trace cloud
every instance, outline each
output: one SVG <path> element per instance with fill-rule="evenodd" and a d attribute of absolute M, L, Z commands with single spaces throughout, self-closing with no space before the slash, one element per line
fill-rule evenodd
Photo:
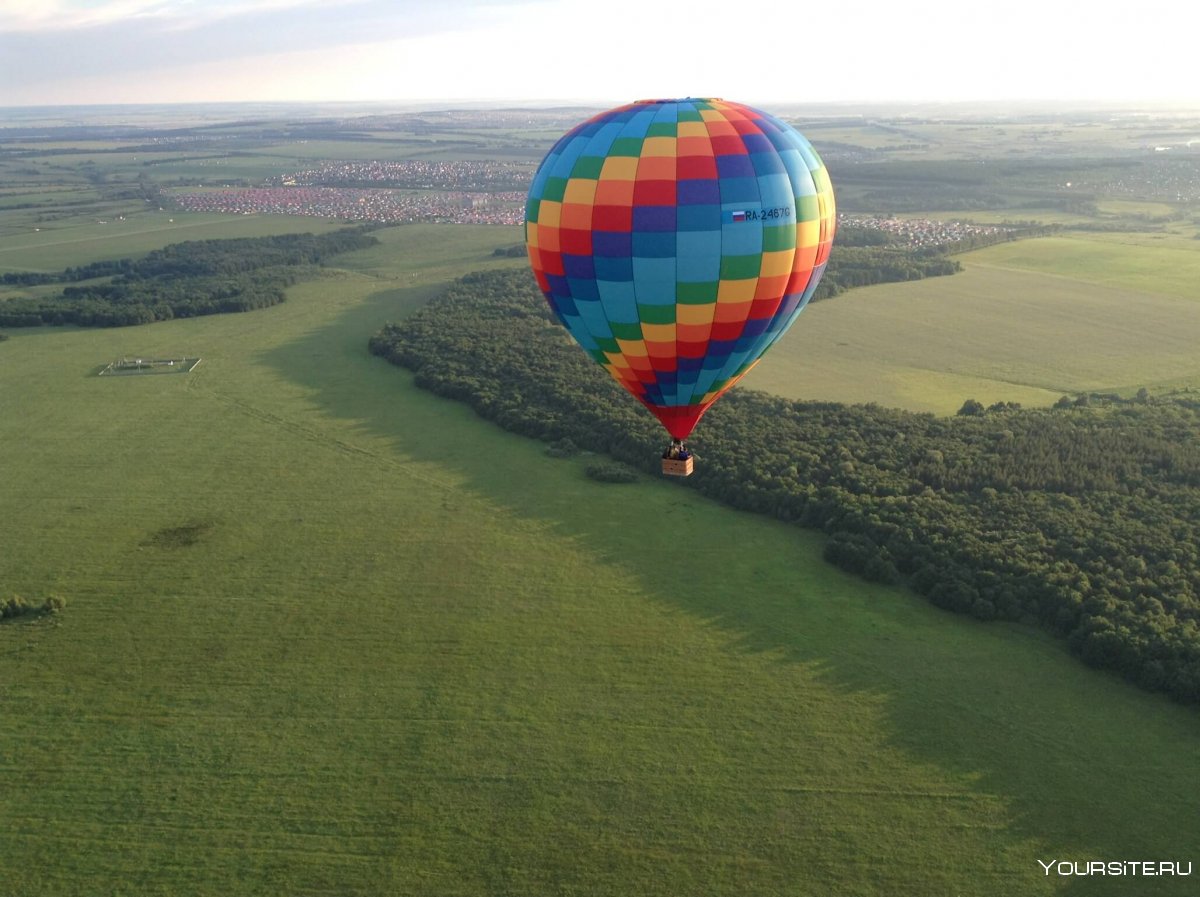
<path fill-rule="evenodd" d="M 654 95 L 721 95 L 752 102 L 1015 99 L 1198 99 L 1190 31 L 1162 28 L 1164 0 L 1142 0 L 1143 14 L 1130 20 L 1080 16 L 1040 0 L 1012 0 L 1000 7 L 965 6 L 958 0 L 868 0 L 852 15 L 835 8 L 771 4 L 733 4 L 720 0 L 259 0 L 0 0 L 0 105 L 71 103 L 342 99 L 626 99 Z"/>
<path fill-rule="evenodd" d="M 0 0 L 0 29 L 10 32 L 63 32 L 131 22 L 137 20 L 152 22 L 164 27 L 196 27 L 232 18 L 320 5 L 329 6 L 350 4 L 355 0 L 210 0 L 204 3 L 193 0 L 106 0 L 96 3 L 73 0 Z"/>
<path fill-rule="evenodd" d="M 96 5 L 54 0 L 48 3 L 5 2 L 0 26 L 0 105 L 46 102 L 51 94 L 56 102 L 98 102 L 88 81 L 111 83 L 119 78 L 142 79 L 142 84 L 122 85 L 121 93 L 128 96 L 130 87 L 157 94 L 157 85 L 145 82 L 180 69 L 227 62 L 236 71 L 241 91 L 254 90 L 258 72 L 255 61 L 266 57 L 310 51 L 336 52 L 338 48 L 389 39 L 416 39 L 444 33 L 471 21 L 485 26 L 503 16 L 506 7 L 474 0 L 441 0 L 436 4 L 413 0 L 138 0 L 114 0 Z M 78 85 L 78 100 L 63 99 L 63 89 Z"/>

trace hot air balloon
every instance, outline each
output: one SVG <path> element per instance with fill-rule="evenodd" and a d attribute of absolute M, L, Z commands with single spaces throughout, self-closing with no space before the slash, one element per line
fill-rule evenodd
<path fill-rule="evenodd" d="M 658 417 L 673 439 L 663 458 L 664 474 L 689 475 L 694 462 L 684 442 L 707 409 L 753 367 L 809 302 L 826 267 L 835 228 L 835 200 L 825 167 L 805 137 L 773 115 L 730 101 L 688 98 L 640 101 L 599 114 L 568 132 L 550 150 L 534 176 L 527 200 L 525 238 L 533 274 L 553 311 L 575 340 L 622 385 Z"/>

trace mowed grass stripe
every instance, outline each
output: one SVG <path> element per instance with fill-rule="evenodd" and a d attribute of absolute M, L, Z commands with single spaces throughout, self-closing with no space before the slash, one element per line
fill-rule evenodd
<path fill-rule="evenodd" d="M 33 595 L 52 588 L 70 601 L 58 623 L 0 627 L 0 755 L 22 772 L 0 791 L 0 817 L 20 821 L 0 852 L 14 894 L 45 895 L 84 890 L 230 894 L 628 893 L 1053 894 L 1035 858 L 1185 854 L 1197 834 L 1185 786 L 1200 773 L 1195 715 L 1083 669 L 1047 639 L 945 615 L 900 591 L 868 586 L 823 564 L 819 536 L 703 502 L 671 483 L 648 479 L 630 488 L 591 483 L 581 461 L 550 461 L 538 444 L 497 431 L 464 408 L 416 390 L 409 375 L 365 354 L 365 341 L 381 323 L 420 303 L 449 268 L 487 265 L 508 234 L 402 227 L 354 262 L 365 270 L 296 286 L 285 304 L 264 311 L 111 331 L 17 331 L 0 351 L 0 449 L 8 462 L 0 527 L 6 587 Z M 206 362 L 185 378 L 92 378 L 87 367 L 133 348 L 202 355 Z M 163 548 L 154 535 L 194 520 L 211 524 L 193 545 Z M 1155 893 L 1187 893 L 1164 878 Z M 1102 882 L 1088 893 L 1125 893 Z"/>

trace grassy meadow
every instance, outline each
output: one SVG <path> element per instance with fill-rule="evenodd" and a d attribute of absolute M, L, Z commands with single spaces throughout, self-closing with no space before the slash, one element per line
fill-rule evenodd
<path fill-rule="evenodd" d="M 1063 395 L 1091 391 L 1122 392 L 1200 386 L 1200 292 L 1200 243 L 1156 246 L 1152 236 L 1127 234 L 1056 237 L 1005 243 L 961 255 L 964 271 L 953 276 L 863 288 L 807 308 L 784 338 L 743 381 L 744 385 L 794 398 L 865 402 L 943 414 L 955 412 L 968 397 L 984 402 L 1015 401 L 1030 406 L 1051 404 Z"/>
<path fill-rule="evenodd" d="M 91 216 L 8 236 L 0 242 L 0 271 L 56 271 L 77 263 L 76 259 L 99 260 L 116 259 L 140 255 L 170 243 L 197 240 L 263 236 L 292 233 L 323 233 L 338 229 L 343 224 L 332 219 L 285 215 L 242 215 L 211 213 L 186 213 L 175 211 L 154 211 L 130 216 L 124 220 L 108 219 L 101 223 Z M 0 286 L 0 299 L 5 288 Z"/>
<path fill-rule="evenodd" d="M 968 264 L 1039 272 L 1085 283 L 1117 287 L 1153 294 L 1161 294 L 1200 302 L 1200 240 L 1164 234 L 1076 234 L 998 244 L 963 256 L 963 261 Z"/>
<path fill-rule="evenodd" d="M 62 616 L 0 625 L 0 821 L 4 893 L 26 897 L 72 894 L 802 894 L 1129 895 L 1123 880 L 1046 878 L 1037 859 L 1191 859 L 1200 833 L 1188 787 L 1200 776 L 1200 720 L 1191 712 L 1087 670 L 1037 633 L 950 616 L 898 589 L 867 585 L 823 563 L 819 535 L 715 506 L 666 480 L 604 486 L 583 477 L 586 458 L 563 462 L 414 387 L 411 376 L 366 354 L 367 337 L 464 270 L 523 263 L 491 256 L 514 233 L 488 228 L 406 227 L 382 231 L 383 246 L 340 258 L 343 268 L 292 289 L 285 304 L 261 311 L 112 330 L 16 330 L 0 347 L 1 589 L 36 599 L 53 592 L 69 602 Z M 96 378 L 96 367 L 128 353 L 203 357 L 187 376 Z M 100 242 L 58 243 L 51 268 L 122 254 Z M 1138 880 L 1140 894 L 1191 894 L 1187 879 Z"/>

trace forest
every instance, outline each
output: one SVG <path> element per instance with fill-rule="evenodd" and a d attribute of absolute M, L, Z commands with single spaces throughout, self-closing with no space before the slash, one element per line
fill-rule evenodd
<path fill-rule="evenodd" d="M 836 296 L 850 288 L 882 283 L 917 280 L 927 277 L 950 275 L 961 271 L 961 264 L 937 251 L 928 253 L 890 246 L 849 246 L 839 246 L 836 253 L 831 255 L 827 268 L 813 296 L 813 302 Z"/>
<path fill-rule="evenodd" d="M 304 234 L 181 242 L 151 252 L 142 258 L 103 261 L 55 272 L 10 272 L 0 275 L 0 283 L 13 286 L 67 284 L 58 295 L 13 298 L 0 304 L 0 326 L 11 327 L 70 324 L 101 327 L 134 325 L 163 320 L 268 307 L 284 301 L 286 287 L 315 273 L 316 269 L 337 254 L 374 245 L 378 240 L 369 234 L 370 227 L 359 226 L 317 236 Z"/>
<path fill-rule="evenodd" d="M 950 275 L 961 271 L 961 264 L 945 254 L 948 248 L 913 249 L 898 244 L 884 231 L 858 227 L 838 227 L 838 250 L 830 256 L 827 267 L 811 301 L 832 298 L 853 287 Z M 502 257 L 525 257 L 527 250 L 522 243 L 494 250 L 494 255 Z M 977 239 L 969 248 L 977 248 L 988 243 Z M 997 242 L 1010 237 L 1002 237 L 988 242 Z"/>
<path fill-rule="evenodd" d="M 1186 394 L 1167 397 L 1066 396 L 1052 409 L 1023 409 L 1009 402 L 987 407 L 969 398 L 957 417 L 942 418 L 876 406 L 794 401 L 736 388 L 705 415 L 692 442 L 698 473 L 682 483 L 728 505 L 826 531 L 826 559 L 869 580 L 905 584 L 945 610 L 1039 627 L 1061 638 L 1079 659 L 1185 703 L 1200 703 L 1200 400 Z M 370 351 L 415 372 L 418 386 L 470 404 L 480 415 L 512 431 L 550 443 L 550 454 L 561 456 L 583 448 L 650 473 L 655 472 L 666 437 L 652 417 L 572 343 L 524 270 L 471 274 L 400 324 L 389 324 L 370 341 Z"/>
<path fill-rule="evenodd" d="M 998 159 L 939 159 L 935 160 L 875 158 L 862 164 L 838 164 L 830 159 L 831 176 L 839 188 L 839 210 L 883 214 L 940 210 L 968 211 L 1049 208 L 1092 215 L 1097 201 L 1117 190 L 1135 188 L 1142 199 L 1174 197 L 1163 187 L 1193 178 L 1194 164 L 1187 158 L 1066 156 L 1062 157 Z"/>

